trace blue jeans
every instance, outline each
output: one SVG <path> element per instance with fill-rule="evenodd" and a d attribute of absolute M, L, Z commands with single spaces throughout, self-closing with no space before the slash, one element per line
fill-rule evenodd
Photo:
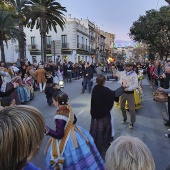
<path fill-rule="evenodd" d="M 87 83 L 88 85 L 89 94 L 91 92 L 92 82 L 91 84 L 91 79 L 89 79 L 85 77 L 83 81 L 83 87 L 82 92 L 84 93 L 86 85 Z"/>
<path fill-rule="evenodd" d="M 67 72 L 67 82 L 69 78 L 69 82 L 71 82 L 72 74 L 72 72 Z"/>

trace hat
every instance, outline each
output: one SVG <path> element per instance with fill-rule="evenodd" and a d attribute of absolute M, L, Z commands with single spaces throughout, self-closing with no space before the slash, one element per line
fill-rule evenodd
<path fill-rule="evenodd" d="M 135 65 L 131 62 L 128 62 L 124 65 L 127 66 L 132 66 Z"/>

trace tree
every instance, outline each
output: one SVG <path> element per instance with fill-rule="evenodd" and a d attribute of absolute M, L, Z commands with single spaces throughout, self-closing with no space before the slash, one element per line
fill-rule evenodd
<path fill-rule="evenodd" d="M 138 20 L 134 22 L 131 28 L 130 29 L 130 36 L 133 40 L 146 43 L 149 47 L 150 45 L 150 50 L 152 49 L 156 50 L 153 52 L 157 52 L 159 53 L 161 58 L 163 58 L 164 55 L 168 55 L 170 47 L 170 7 L 168 6 L 163 6 L 165 7 L 161 7 L 159 11 L 153 10 L 146 11 L 146 15 L 142 16 L 140 16 Z"/>
<path fill-rule="evenodd" d="M 27 20 L 26 18 L 27 27 L 33 29 L 35 25 L 37 30 L 38 29 L 40 30 L 41 40 L 41 54 L 45 63 L 46 60 L 46 36 L 52 28 L 57 34 L 57 26 L 58 24 L 63 31 L 64 28 L 65 20 L 63 12 L 66 12 L 66 9 L 60 5 L 61 4 L 55 1 L 57 0 L 28 0 L 26 4 L 25 12 L 26 16 Z"/>
<path fill-rule="evenodd" d="M 24 25 L 26 25 L 25 20 L 25 15 L 23 11 L 24 11 L 24 9 L 26 1 L 24 0 L 9 0 L 10 3 L 13 4 L 14 8 L 15 6 L 15 12 L 16 12 L 14 17 L 18 20 L 19 30 L 18 42 L 19 44 L 19 55 L 20 59 L 24 59 L 26 57 L 25 54 L 25 40 Z"/>
<path fill-rule="evenodd" d="M 1 8 L 0 9 L 0 39 L 1 55 L 1 60 L 4 61 L 5 61 L 4 45 L 3 42 L 4 40 L 8 48 L 8 46 L 7 41 L 11 39 L 14 40 L 16 40 L 18 37 L 18 31 L 17 24 L 17 20 L 12 17 L 14 13 L 7 10 L 5 10 Z"/>

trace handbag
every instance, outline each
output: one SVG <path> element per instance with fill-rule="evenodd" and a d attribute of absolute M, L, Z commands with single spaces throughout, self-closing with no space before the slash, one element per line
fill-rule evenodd
<path fill-rule="evenodd" d="M 157 90 L 153 93 L 153 100 L 159 102 L 168 102 L 168 94 Z"/>

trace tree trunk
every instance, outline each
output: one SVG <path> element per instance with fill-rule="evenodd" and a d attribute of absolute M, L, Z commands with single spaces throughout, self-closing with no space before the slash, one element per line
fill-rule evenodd
<path fill-rule="evenodd" d="M 40 27 L 41 33 L 40 31 L 41 37 L 41 56 L 44 62 L 48 61 L 47 60 L 46 55 L 46 27 L 45 20 L 43 19 L 41 19 L 41 29 Z"/>
<path fill-rule="evenodd" d="M 3 42 L 4 41 L 0 40 L 1 53 L 1 61 L 4 61 L 5 63 L 5 58 L 4 47 Z"/>
<path fill-rule="evenodd" d="M 22 18 L 23 20 L 22 16 L 21 5 L 21 0 L 16 0 L 17 6 L 18 17 L 19 27 L 19 36 L 18 40 L 19 44 L 19 58 L 24 60 L 25 56 L 25 35 L 23 29 L 23 23 Z"/>
<path fill-rule="evenodd" d="M 23 29 L 22 17 L 21 19 L 20 17 L 19 26 L 19 37 L 18 42 L 19 40 L 19 55 L 20 59 L 24 60 L 25 56 L 26 58 L 25 53 L 25 37 L 24 39 L 25 35 Z"/>

